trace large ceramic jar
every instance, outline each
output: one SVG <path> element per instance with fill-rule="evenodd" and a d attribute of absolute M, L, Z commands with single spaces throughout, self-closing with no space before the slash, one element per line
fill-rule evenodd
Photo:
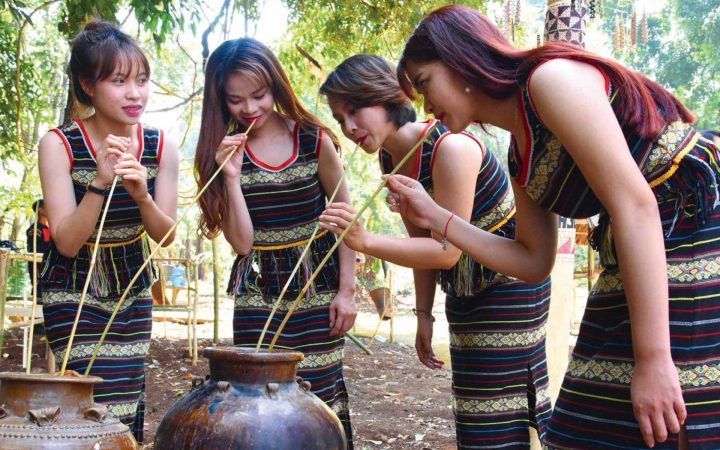
<path fill-rule="evenodd" d="M 29 374 L 9 372 L 1 372 L 0 377 L 0 447 L 4 450 L 53 450 L 57 449 L 98 450 L 104 449 L 131 450 L 136 449 L 136 443 L 128 428 L 117 419 L 109 417 L 104 406 L 94 403 L 92 394 L 94 385 L 103 381 L 98 377 L 82 377 L 76 374 L 71 374 L 64 376 L 44 374 Z"/>
<path fill-rule="evenodd" d="M 210 374 L 208 379 L 194 382 L 192 391 L 177 401 L 159 424 L 155 440 L 155 450 L 200 449 L 305 449 L 346 449 L 343 427 L 337 416 L 318 398 L 310 392 L 310 384 L 296 377 L 297 365 L 304 357 L 299 352 L 255 352 L 251 349 L 231 347 L 204 348 L 203 355 L 209 359 Z"/>

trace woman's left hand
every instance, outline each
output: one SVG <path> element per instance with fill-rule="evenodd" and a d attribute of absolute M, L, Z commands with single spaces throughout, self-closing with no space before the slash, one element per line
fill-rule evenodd
<path fill-rule="evenodd" d="M 347 229 L 356 212 L 349 204 L 340 202 L 328 204 L 325 211 L 319 217 L 321 227 L 339 235 Z M 366 248 L 364 244 L 370 236 L 358 219 L 342 240 L 347 246 L 356 251 L 363 252 Z"/>
<path fill-rule="evenodd" d="M 648 362 L 636 361 L 631 384 L 631 396 L 634 415 L 640 426 L 640 430 L 647 446 L 653 447 L 655 442 L 665 442 L 669 433 L 679 433 L 687 415 L 678 376 L 678 371 L 670 357 L 662 360 Z"/>
<path fill-rule="evenodd" d="M 147 187 L 147 169 L 130 153 L 124 153 L 118 160 L 114 167 L 115 174 L 122 177 L 123 186 L 136 203 L 140 204 L 149 198 Z"/>
<path fill-rule="evenodd" d="M 329 336 L 341 336 L 350 329 L 354 324 L 357 313 L 355 308 L 354 293 L 339 291 L 331 303 L 329 311 L 329 325 L 331 329 Z"/>

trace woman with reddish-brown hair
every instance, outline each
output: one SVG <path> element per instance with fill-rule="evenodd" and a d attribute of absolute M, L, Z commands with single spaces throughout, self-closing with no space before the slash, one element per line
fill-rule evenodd
<path fill-rule="evenodd" d="M 435 204 L 416 181 L 400 176 L 389 180 L 392 207 L 417 226 L 444 234 L 449 241 L 491 269 L 529 281 L 540 281 L 551 271 L 556 247 L 556 215 L 579 218 L 600 214 L 599 226 L 593 231 L 592 242 L 605 268 L 589 297 L 579 336 L 546 434 L 545 445 L 550 448 L 718 448 L 720 444 L 720 343 L 720 210 L 718 148 L 693 130 L 694 115 L 661 86 L 617 63 L 568 44 L 555 43 L 529 50 L 516 50 L 488 19 L 467 6 L 445 6 L 428 15 L 409 37 L 399 65 L 399 78 L 407 94 L 422 94 L 425 108 L 453 132 L 460 132 L 473 122 L 495 125 L 512 133 L 509 162 L 517 208 L 515 240 L 482 231 Z"/>
<path fill-rule="evenodd" d="M 343 168 L 336 150 L 337 140 L 333 133 L 299 103 L 276 56 L 258 40 L 243 38 L 224 42 L 210 56 L 207 63 L 201 125 L 195 160 L 199 186 L 203 186 L 224 160 L 233 155 L 201 199 L 200 227 L 205 236 L 214 237 L 221 231 L 238 255 L 233 266 L 228 291 L 235 299 L 233 326 L 235 345 L 255 348 L 267 319 L 286 282 L 289 286 L 262 344 L 267 346 L 295 298 L 336 241 L 332 233 L 322 232 L 312 236 L 319 216 L 325 208 L 326 198 L 341 180 Z M 311 390 L 338 415 L 344 426 L 348 448 L 353 448 L 347 395 L 342 370 L 344 335 L 353 325 L 356 314 L 354 303 L 354 252 L 342 243 L 324 266 L 286 325 L 276 344 L 276 348 L 301 351 L 305 356 L 298 369 L 298 375 L 311 382 Z M 335 197 L 341 201 L 350 201 L 347 187 L 343 184 Z M 308 255 L 303 255 L 303 250 L 312 237 Z M 245 132 L 252 122 L 253 127 L 248 136 Z M 291 274 L 298 263 L 301 269 Z"/>

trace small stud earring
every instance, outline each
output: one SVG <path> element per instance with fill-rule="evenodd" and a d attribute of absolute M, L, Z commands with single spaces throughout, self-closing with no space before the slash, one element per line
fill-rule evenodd
<path fill-rule="evenodd" d="M 464 91 L 466 94 L 471 92 L 471 88 L 468 86 L 467 85 L 464 89 Z"/>

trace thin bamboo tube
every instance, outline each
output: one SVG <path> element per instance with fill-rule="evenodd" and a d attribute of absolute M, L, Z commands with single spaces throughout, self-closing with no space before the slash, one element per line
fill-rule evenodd
<path fill-rule="evenodd" d="M 384 188 L 387 183 L 387 177 L 380 182 L 380 183 L 372 195 L 355 215 L 345 230 L 340 235 L 334 244 L 312 274 L 295 300 L 291 305 L 286 315 L 274 336 L 268 349 L 271 352 L 274 346 L 289 318 L 296 308 L 301 299 L 317 276 L 324 265 L 329 259 L 334 251 L 344 239 L 346 235 L 359 218 L 374 200 L 378 193 Z M 432 133 L 440 123 L 436 121 L 433 125 L 428 128 L 426 132 L 389 174 L 391 176 L 395 174 L 405 163 L 409 158 L 413 156 L 418 148 Z"/>
<path fill-rule="evenodd" d="M 64 376 L 67 363 L 69 359 L 71 349 L 82 309 L 84 303 L 94 267 L 99 247 L 99 243 L 107 214 L 112 197 L 118 181 L 121 177 L 115 176 L 111 185 L 105 206 L 103 210 L 100 223 L 98 228 L 89 266 L 78 307 L 70 335 L 68 341 L 60 372 L 60 376 Z"/>
<path fill-rule="evenodd" d="M 88 376 L 98 352 L 120 307 L 124 301 L 134 283 L 143 271 L 152 260 L 152 258 L 162 247 L 165 242 L 185 216 L 191 211 L 188 207 L 183 214 L 178 218 L 158 243 L 130 281 L 127 287 L 116 304 L 111 316 L 94 350 L 84 375 Z M 195 203 L 221 172 L 224 167 L 236 152 L 237 146 L 229 154 L 195 197 L 191 203 Z M 252 122 L 245 132 L 245 135 L 249 133 L 255 122 Z"/>
<path fill-rule="evenodd" d="M 264 326 L 256 346 L 256 352 L 260 351 L 265 335 L 274 316 L 293 278 L 297 272 L 309 250 L 311 245 L 314 240 L 316 235 L 319 230 L 319 221 L 318 221 L 295 266 L 282 289 L 280 294 L 274 304 L 270 314 Z M 332 203 L 338 193 L 347 172 L 345 169 L 334 189 L 334 190 L 327 203 Z M 355 146 L 353 151 L 348 159 L 348 166 L 353 159 L 359 148 L 359 142 Z"/>
<path fill-rule="evenodd" d="M 34 333 L 35 310 L 37 297 L 37 262 L 36 258 L 37 250 L 37 226 L 39 217 L 38 213 L 39 209 L 39 202 L 36 202 L 35 213 L 35 220 L 33 230 L 33 247 L 32 251 L 33 253 L 32 257 L 33 261 L 32 278 L 33 276 L 32 285 L 33 290 L 32 297 L 29 337 L 29 342 L 27 346 L 26 369 L 26 374 L 31 374 L 31 362 Z"/>

